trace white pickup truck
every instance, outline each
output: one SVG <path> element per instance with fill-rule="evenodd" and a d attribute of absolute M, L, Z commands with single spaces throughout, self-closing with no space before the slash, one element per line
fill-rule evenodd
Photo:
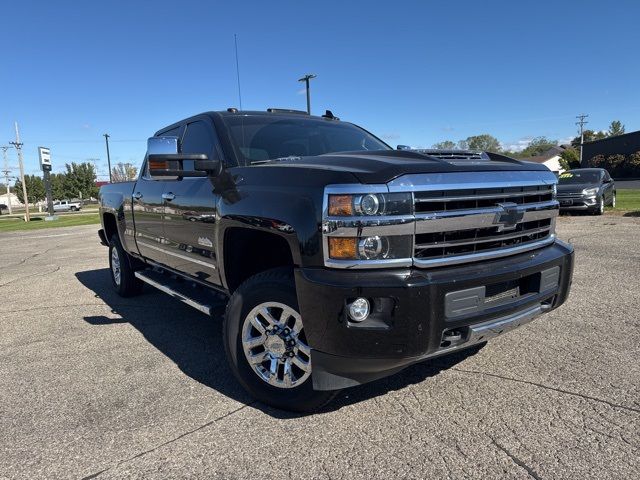
<path fill-rule="evenodd" d="M 79 202 L 75 202 L 67 200 L 57 201 L 53 203 L 53 208 L 55 212 L 72 211 L 78 211 L 82 208 L 82 204 Z"/>

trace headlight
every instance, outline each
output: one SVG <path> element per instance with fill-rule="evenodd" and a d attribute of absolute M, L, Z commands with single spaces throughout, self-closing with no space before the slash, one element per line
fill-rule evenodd
<path fill-rule="evenodd" d="M 330 194 L 328 197 L 328 216 L 365 216 L 388 215 L 396 215 L 411 214 L 413 202 L 411 193 L 373 193 L 369 194 L 357 195 Z"/>
<path fill-rule="evenodd" d="M 384 236 L 375 235 L 366 237 L 330 237 L 328 240 L 329 254 L 329 258 L 336 260 L 381 260 L 403 258 L 407 258 L 411 257 L 412 237 L 403 235 L 399 236 Z"/>
<path fill-rule="evenodd" d="M 582 193 L 587 196 L 596 196 L 599 190 L 598 188 L 587 188 L 589 189 L 584 189 Z"/>

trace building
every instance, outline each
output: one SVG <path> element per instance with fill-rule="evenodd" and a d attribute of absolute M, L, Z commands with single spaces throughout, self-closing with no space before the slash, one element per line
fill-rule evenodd
<path fill-rule="evenodd" d="M 636 152 L 640 151 L 640 131 L 637 131 L 625 134 L 584 143 L 583 147 L 582 162 L 582 167 L 588 167 L 590 159 L 598 155 L 609 156 L 619 154 L 628 156 Z"/>
<path fill-rule="evenodd" d="M 12 192 L 8 194 L 5 193 L 0 195 L 0 204 L 5 204 L 3 205 L 11 206 L 11 208 L 22 207 L 23 205 L 18 199 L 17 195 Z"/>
<path fill-rule="evenodd" d="M 553 172 L 559 174 L 564 171 L 560 163 L 561 155 L 565 148 L 562 146 L 553 146 L 548 150 L 541 154 L 533 157 L 520 158 L 520 160 L 543 164 Z"/>

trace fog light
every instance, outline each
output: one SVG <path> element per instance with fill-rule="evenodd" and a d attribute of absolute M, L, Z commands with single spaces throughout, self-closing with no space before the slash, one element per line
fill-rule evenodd
<path fill-rule="evenodd" d="M 349 305 L 349 315 L 353 321 L 358 322 L 362 322 L 368 317 L 370 309 L 370 305 L 368 300 L 364 298 L 358 298 Z"/>

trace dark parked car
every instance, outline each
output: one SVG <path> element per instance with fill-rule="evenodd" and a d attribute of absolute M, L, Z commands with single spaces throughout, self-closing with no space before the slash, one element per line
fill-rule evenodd
<path fill-rule="evenodd" d="M 616 194 L 615 185 L 613 180 L 605 169 L 595 168 L 586 168 L 566 171 L 559 176 L 559 183 L 557 189 L 557 196 L 560 206 L 560 211 L 587 211 L 596 215 L 603 215 L 605 206 L 609 205 L 615 208 L 616 200 Z"/>
<path fill-rule="evenodd" d="M 137 181 L 104 185 L 100 190 L 101 240 L 109 249 L 111 282 L 121 296 L 138 294 L 144 281 L 210 316 L 226 303 L 222 338 L 231 371 L 248 392 L 263 402 L 291 410 L 314 410 L 330 400 L 337 390 L 386 377 L 414 363 L 483 344 L 560 306 L 569 294 L 573 264 L 573 248 L 555 237 L 555 224 L 558 208 L 555 192 L 557 177 L 543 165 L 525 162 L 489 152 L 395 150 L 365 130 L 327 114 L 317 117 L 293 111 L 243 112 L 232 109 L 222 112 L 207 112 L 160 129 L 150 141 Z M 153 297 L 139 300 L 143 305 L 157 300 Z"/>

